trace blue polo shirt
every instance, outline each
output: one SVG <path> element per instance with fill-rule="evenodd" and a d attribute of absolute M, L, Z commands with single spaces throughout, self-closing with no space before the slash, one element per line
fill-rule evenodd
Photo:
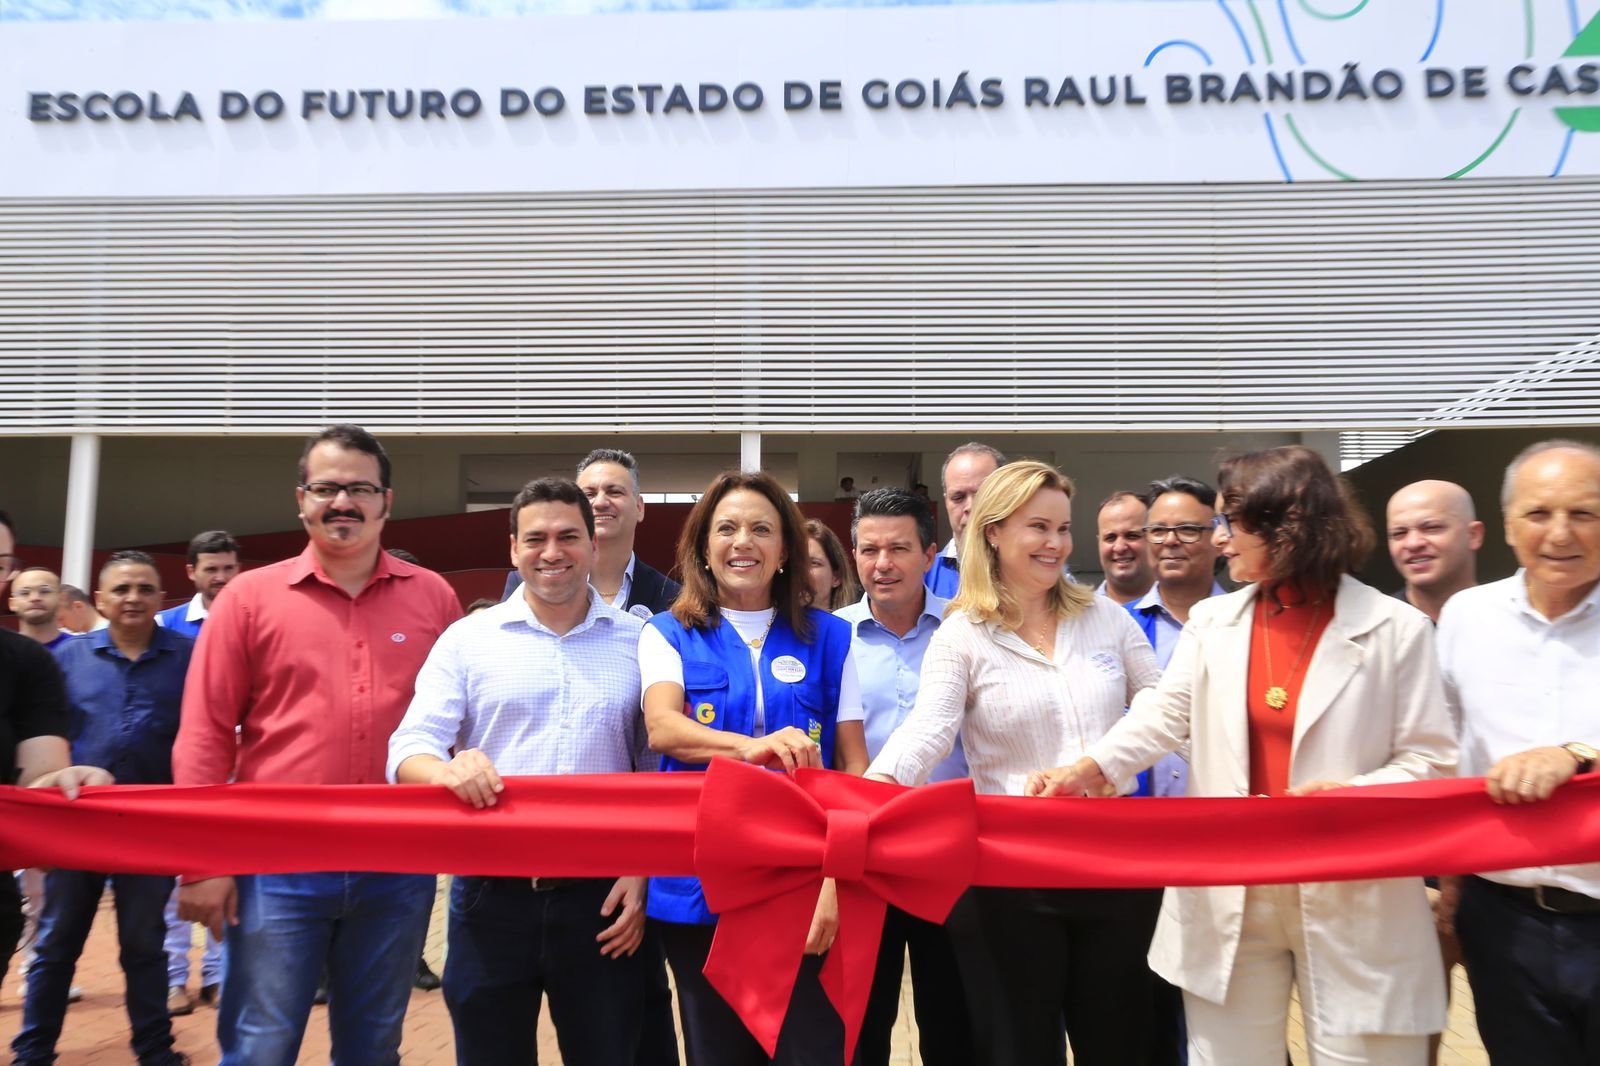
<path fill-rule="evenodd" d="M 893 731 L 904 721 L 916 702 L 923 659 L 933 635 L 941 624 L 948 601 L 930 591 L 925 592 L 922 611 L 913 627 L 901 638 L 874 619 L 868 596 L 834 613 L 851 624 L 853 635 L 852 651 L 856 660 L 865 719 L 864 723 L 869 759 L 875 758 Z M 969 773 L 959 736 L 951 754 L 934 769 L 928 780 L 935 782 L 966 777 Z"/>
<path fill-rule="evenodd" d="M 1157 582 L 1141 599 L 1124 605 L 1151 643 L 1160 667 L 1166 669 L 1184 627 L 1166 608 Z M 1140 793 L 1161 797 L 1181 797 L 1187 794 L 1189 762 L 1182 754 L 1170 753 L 1159 760 L 1149 771 L 1147 782 L 1141 785 Z M 1226 590 L 1214 581 L 1210 596 L 1224 595 Z"/>
<path fill-rule="evenodd" d="M 190 601 L 159 612 L 156 617 L 158 625 L 187 636 L 193 640 L 197 640 L 203 623 L 208 615 L 208 610 L 204 605 L 201 595 L 197 593 Z"/>
<path fill-rule="evenodd" d="M 137 660 L 129 660 L 112 642 L 109 627 L 63 643 L 54 653 L 65 680 L 71 717 L 68 735 L 73 763 L 99 766 L 111 772 L 119 784 L 172 784 L 171 752 L 178 728 L 185 678 L 194 642 L 190 638 L 157 625 L 152 632 L 149 646 Z"/>
<path fill-rule="evenodd" d="M 924 585 L 932 594 L 941 599 L 947 601 L 955 596 L 959 588 L 960 578 L 959 562 L 956 552 L 956 540 L 953 536 L 945 547 L 935 558 L 934 564 L 924 575 Z"/>

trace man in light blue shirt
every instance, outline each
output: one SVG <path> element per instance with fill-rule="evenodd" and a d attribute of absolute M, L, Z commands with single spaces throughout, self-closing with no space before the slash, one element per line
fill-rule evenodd
<path fill-rule="evenodd" d="M 923 579 L 936 558 L 936 529 L 924 498 L 896 487 L 870 490 L 858 499 L 852 527 L 855 564 L 866 592 L 862 600 L 835 613 L 853 625 L 852 651 L 858 666 L 869 758 L 874 757 L 915 705 L 923 658 L 948 602 L 925 587 Z M 853 1066 L 885 1066 L 889 1057 L 889 1035 L 896 1019 L 905 957 L 910 950 L 916 1016 L 921 1034 L 922 1061 L 930 1066 L 955 1066 L 976 1061 L 961 979 L 945 927 L 917 919 L 892 906 L 887 910 L 873 986 Z M 931 782 L 967 776 L 966 762 L 959 741 L 951 755 L 932 772 Z"/>
<path fill-rule="evenodd" d="M 511 558 L 522 579 L 521 594 L 456 622 L 440 636 L 416 680 L 414 698 L 389 745 L 388 774 L 392 781 L 441 785 L 475 808 L 493 807 L 505 786 L 500 776 L 632 772 L 645 745 L 637 648 L 643 621 L 607 604 L 589 583 L 597 548 L 593 508 L 577 483 L 548 477 L 526 485 L 512 502 Z M 667 1032 L 647 1032 L 645 1005 L 661 958 L 643 951 L 645 877 L 609 879 L 457 877 L 452 885 L 444 990 L 461 1062 L 508 1064 L 534 1062 L 540 995 L 548 996 L 564 1059 L 569 1063 L 632 1064 L 645 1040 L 676 1044 L 667 1018 Z"/>

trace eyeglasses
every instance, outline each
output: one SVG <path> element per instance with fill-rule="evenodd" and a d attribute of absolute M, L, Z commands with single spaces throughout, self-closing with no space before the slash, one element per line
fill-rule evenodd
<path fill-rule="evenodd" d="M 1144 536 L 1153 544 L 1161 544 L 1167 541 L 1169 537 L 1175 537 L 1178 542 L 1184 544 L 1192 544 L 1197 542 L 1209 531 L 1207 526 L 1191 524 L 1167 526 L 1156 525 L 1143 527 Z"/>
<path fill-rule="evenodd" d="M 340 483 L 328 481 L 317 481 L 298 486 L 309 496 L 319 502 L 333 502 L 341 492 L 346 493 L 353 502 L 360 503 L 372 502 L 382 498 L 387 490 L 380 486 L 368 482 Z"/>
<path fill-rule="evenodd" d="M 1236 514 L 1228 512 L 1218 512 L 1212 519 L 1211 524 L 1214 529 L 1220 529 L 1224 535 L 1230 538 L 1234 536 L 1233 524 Z"/>
<path fill-rule="evenodd" d="M 51 596 L 59 591 L 56 587 L 49 584 L 31 587 L 26 586 L 14 587 L 12 591 L 13 596 L 20 599 L 26 599 L 34 595 Z"/>

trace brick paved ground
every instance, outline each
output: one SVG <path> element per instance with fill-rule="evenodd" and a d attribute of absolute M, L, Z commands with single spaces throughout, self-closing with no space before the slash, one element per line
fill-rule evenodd
<path fill-rule="evenodd" d="M 75 980 L 85 990 L 84 1000 L 70 1007 L 59 1050 L 59 1066 L 131 1066 L 134 1060 L 127 1044 L 127 1026 L 122 1004 L 123 984 L 116 960 L 114 924 L 109 895 L 103 903 Z M 449 1020 L 440 992 L 414 992 L 406 1021 L 401 1061 L 407 1066 L 447 1066 L 455 1061 Z M 1440 1058 L 1440 1066 L 1488 1066 L 1488 1060 L 1478 1040 L 1469 991 L 1459 968 L 1455 976 L 1451 1021 Z M 173 1019 L 178 1048 L 191 1056 L 195 1066 L 214 1066 L 217 1060 L 214 1039 L 215 1012 L 200 1006 L 192 1016 Z M 21 1018 L 21 983 L 12 969 L 0 993 L 0 1038 L 6 1055 Z M 920 1066 L 922 1057 L 916 1052 L 915 1025 L 906 999 L 896 1028 L 892 1061 L 895 1066 Z M 329 1062 L 325 1007 L 315 1007 L 299 1063 L 304 1066 Z M 437 903 L 425 955 L 436 970 L 441 968 L 444 922 L 442 906 Z M 540 1061 L 547 1066 L 561 1063 L 553 1031 L 544 1014 L 540 1019 Z M 1291 1058 L 1299 1066 L 1307 1062 L 1297 1013 L 1291 1020 Z"/>

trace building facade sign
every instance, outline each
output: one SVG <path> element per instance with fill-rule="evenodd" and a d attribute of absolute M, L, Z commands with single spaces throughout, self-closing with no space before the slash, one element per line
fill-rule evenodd
<path fill-rule="evenodd" d="M 1451 4 L 1370 0 L 1152 0 L 1145 2 L 712 12 L 416 22 L 8 23 L 0 28 L 0 197 L 521 192 L 871 186 L 1509 178 L 1600 172 L 1600 17 L 1585 27 L 1569 0 L 1452 0 Z"/>

